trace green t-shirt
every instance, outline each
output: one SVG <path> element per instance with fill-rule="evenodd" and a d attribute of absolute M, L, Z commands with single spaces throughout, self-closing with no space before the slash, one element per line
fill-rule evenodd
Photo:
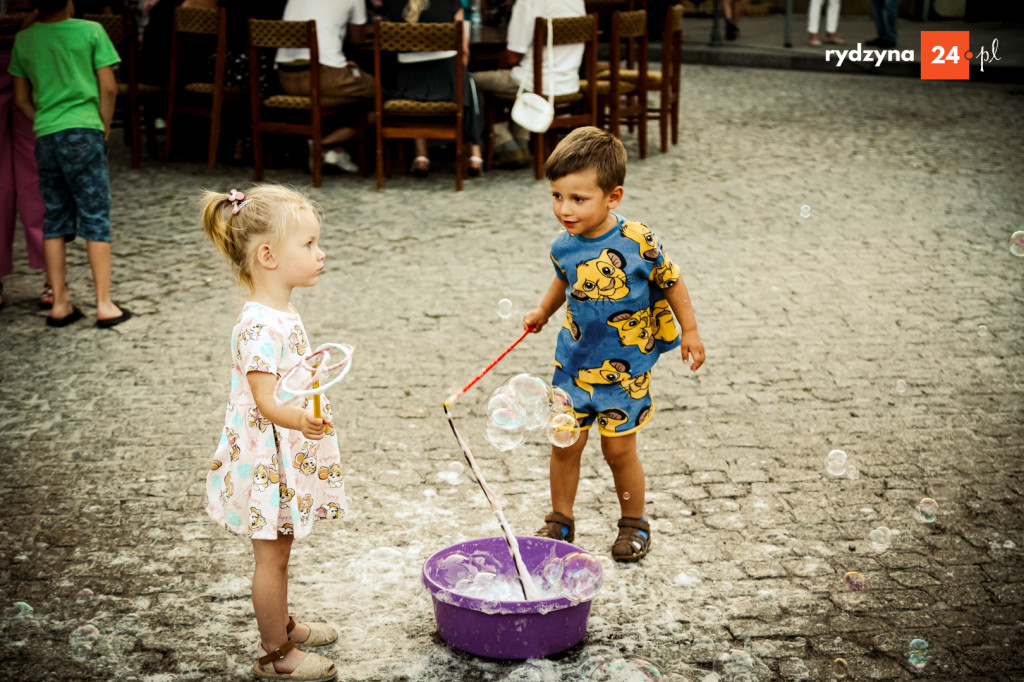
<path fill-rule="evenodd" d="M 73 19 L 52 23 L 38 22 L 17 34 L 12 51 L 9 73 L 14 76 L 25 78 L 31 83 L 35 111 L 34 132 L 37 137 L 75 128 L 104 129 L 99 107 L 100 101 L 96 71 L 101 68 L 117 64 L 120 58 L 102 26 L 95 22 Z"/>

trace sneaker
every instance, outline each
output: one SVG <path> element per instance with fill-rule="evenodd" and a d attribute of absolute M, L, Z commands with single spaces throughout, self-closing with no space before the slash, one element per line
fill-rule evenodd
<path fill-rule="evenodd" d="M 323 163 L 327 165 L 333 165 L 348 173 L 355 173 L 359 171 L 359 166 L 354 162 L 346 151 L 342 150 L 330 150 L 324 153 L 323 159 Z"/>

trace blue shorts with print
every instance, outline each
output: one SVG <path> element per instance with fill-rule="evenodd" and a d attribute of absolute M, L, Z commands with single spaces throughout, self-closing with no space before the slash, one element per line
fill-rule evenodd
<path fill-rule="evenodd" d="M 110 200 L 107 152 L 103 130 L 73 128 L 36 138 L 35 156 L 38 168 L 40 194 L 45 205 L 44 224 L 44 239 L 63 237 L 68 242 L 79 236 L 89 241 L 110 242 Z"/>
<path fill-rule="evenodd" d="M 600 435 L 614 437 L 632 434 L 647 424 L 652 416 L 654 410 L 650 392 L 650 371 L 633 378 L 626 375 L 624 382 L 603 384 L 597 383 L 580 385 L 571 374 L 556 366 L 552 384 L 566 391 L 572 399 L 576 418 L 582 430 L 587 430 L 596 422 Z"/>

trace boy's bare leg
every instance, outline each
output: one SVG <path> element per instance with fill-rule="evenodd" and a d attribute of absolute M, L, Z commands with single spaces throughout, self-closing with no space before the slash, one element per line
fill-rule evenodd
<path fill-rule="evenodd" d="M 50 316 L 56 319 L 60 319 L 72 313 L 72 305 L 70 293 L 66 286 L 66 243 L 63 237 L 44 239 L 44 257 L 46 265 L 47 277 L 54 291 L 54 300 Z"/>
<path fill-rule="evenodd" d="M 97 319 L 101 320 L 118 317 L 123 313 L 112 301 L 110 297 L 111 262 L 111 246 L 109 242 L 97 241 L 87 241 L 87 253 L 93 277 L 96 296 Z"/>
<path fill-rule="evenodd" d="M 288 642 L 287 625 L 289 620 L 287 591 L 288 585 L 288 565 L 293 537 L 289 535 L 279 535 L 277 540 L 252 540 L 255 562 L 255 569 L 252 582 L 252 600 L 262 645 L 268 654 Z M 285 657 L 274 663 L 275 670 L 284 673 L 293 671 L 308 654 L 293 648 Z"/>
<path fill-rule="evenodd" d="M 549 469 L 552 510 L 574 519 L 573 508 L 579 481 L 581 456 L 587 441 L 588 431 L 582 431 L 576 443 L 566 448 L 552 447 L 552 452 Z"/>
<path fill-rule="evenodd" d="M 602 436 L 601 443 L 605 459 L 611 469 L 620 505 L 621 517 L 640 518 L 644 517 L 645 495 L 645 475 L 636 450 L 636 433 L 614 437 Z"/>

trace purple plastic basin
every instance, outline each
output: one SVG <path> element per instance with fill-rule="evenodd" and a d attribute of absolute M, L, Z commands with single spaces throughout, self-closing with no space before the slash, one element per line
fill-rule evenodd
<path fill-rule="evenodd" d="M 445 578 L 438 568 L 439 561 L 456 551 L 471 555 L 475 552 L 485 552 L 504 574 L 515 575 L 514 564 L 504 537 L 490 537 L 455 544 L 436 552 L 425 561 L 422 574 L 423 584 L 431 592 L 436 623 L 441 637 L 453 647 L 478 656 L 503 659 L 524 659 L 546 656 L 566 650 L 581 641 L 585 633 L 590 610 L 590 601 L 576 603 L 564 598 L 535 601 L 508 601 L 492 602 L 485 613 L 482 599 L 452 592 L 453 585 L 443 583 Z M 581 550 L 577 546 L 561 541 L 545 538 L 517 536 L 523 561 L 530 573 L 537 573 L 539 566 L 551 556 L 561 556 Z"/>

